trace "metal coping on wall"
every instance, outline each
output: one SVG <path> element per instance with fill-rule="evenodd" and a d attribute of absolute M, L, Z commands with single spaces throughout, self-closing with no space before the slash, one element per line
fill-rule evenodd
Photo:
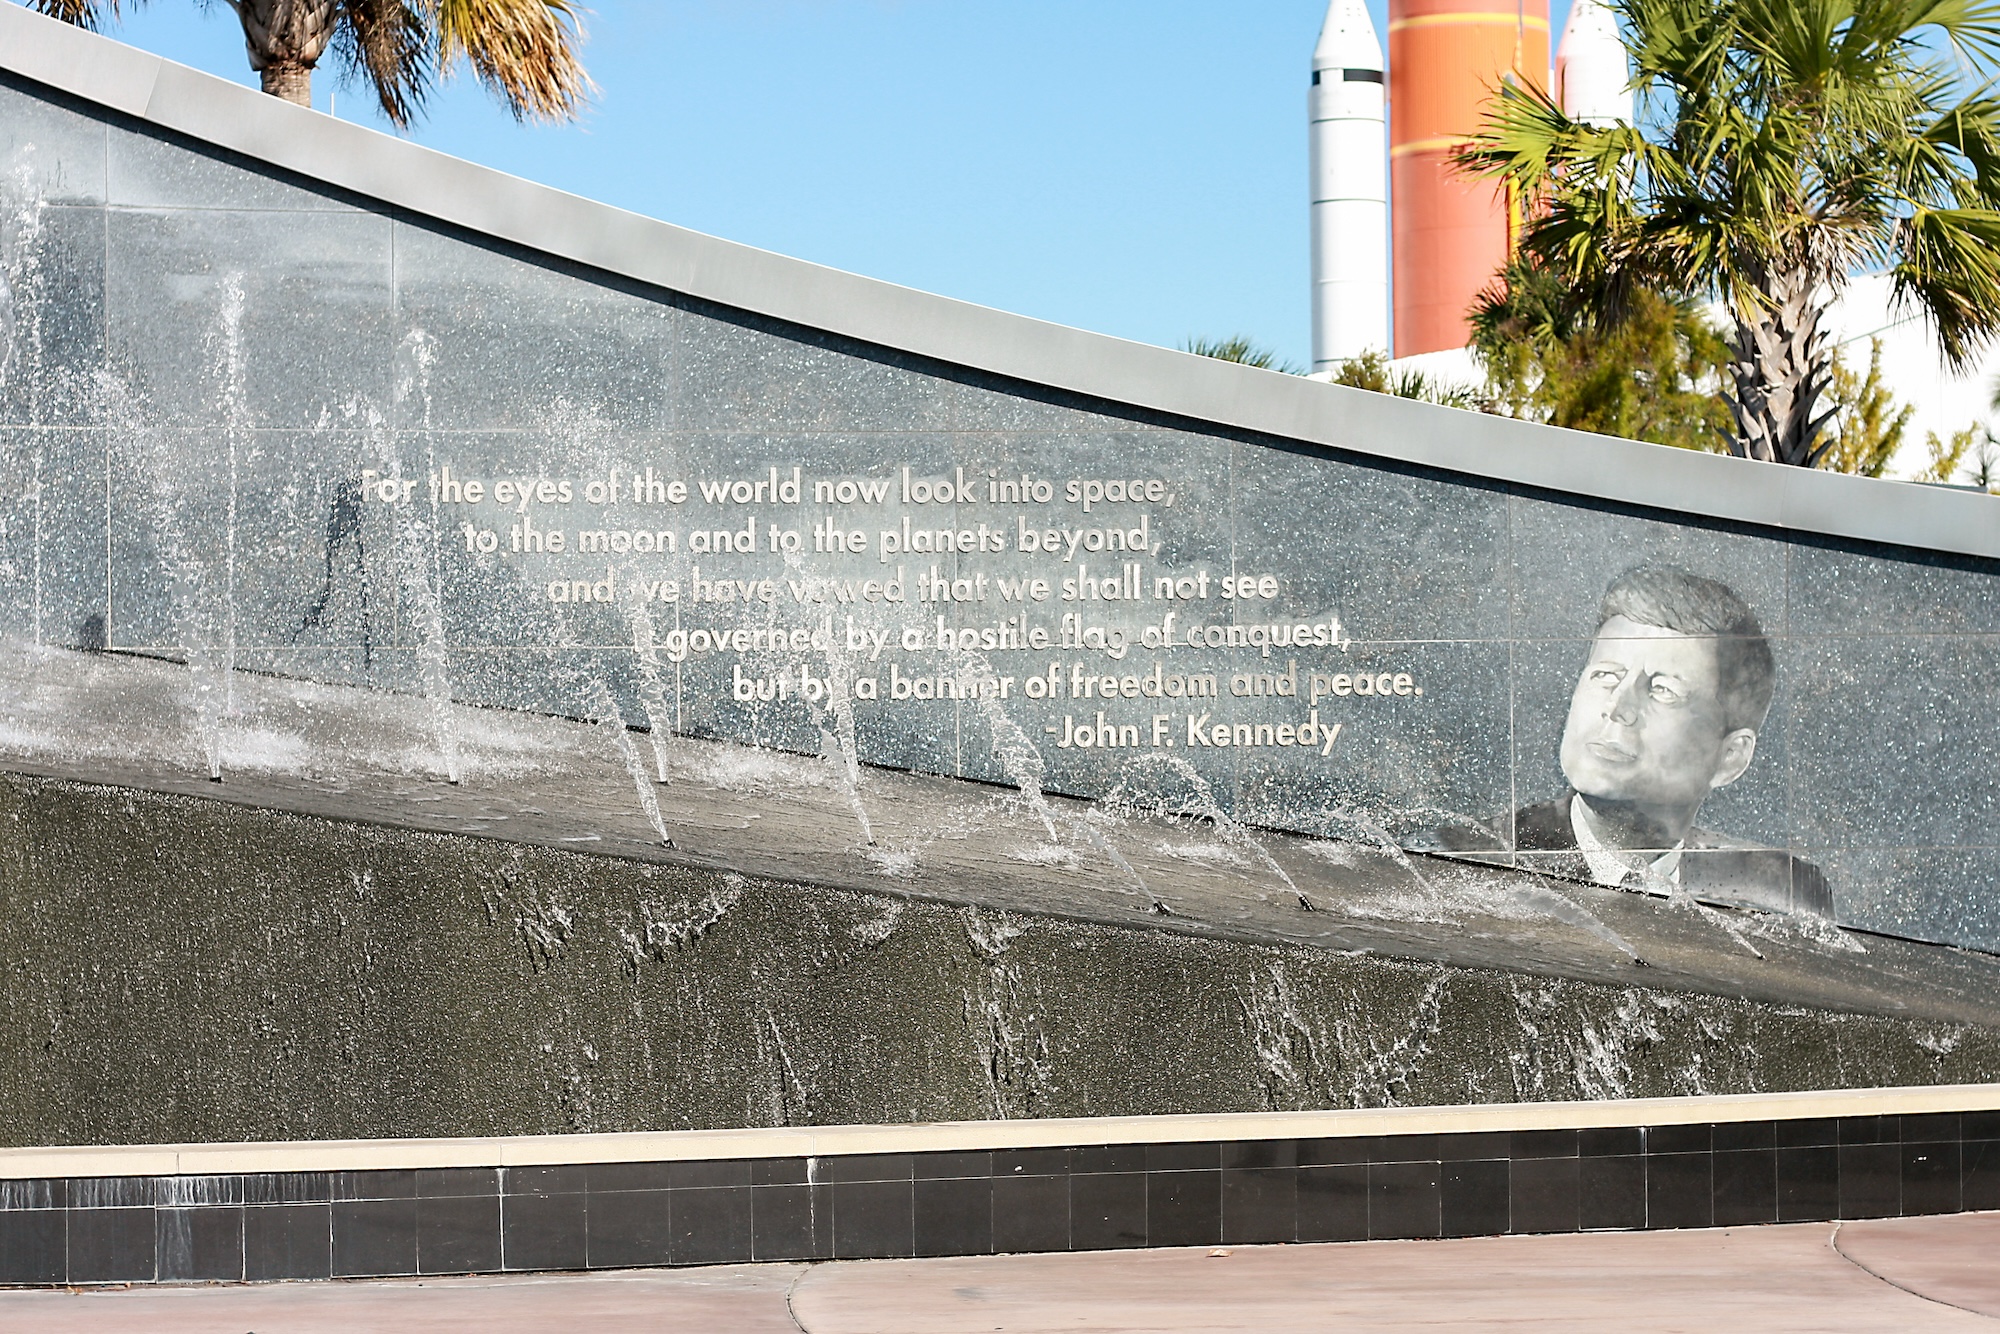
<path fill-rule="evenodd" d="M 407 1170 L 646 1161 L 744 1160 L 1048 1148 L 1086 1144 L 1132 1144 L 1489 1133 L 1984 1112 L 2000 1109 L 2000 1083 L 1588 1101 L 1278 1112 L 1032 1119 L 999 1121 L 456 1138 L 180 1145 L 64 1146 L 0 1148 L 0 1180 L 315 1171 Z"/>
<path fill-rule="evenodd" d="M 1481 415 L 1303 379 L 1070 328 L 870 279 L 726 241 L 514 178 L 187 68 L 12 4 L 0 4 L 0 69 L 200 142 L 448 224 L 651 286 L 1005 379 L 1216 426 L 1591 500 L 1951 555 L 2000 558 L 2000 514 L 1985 495 L 1766 464 Z"/>

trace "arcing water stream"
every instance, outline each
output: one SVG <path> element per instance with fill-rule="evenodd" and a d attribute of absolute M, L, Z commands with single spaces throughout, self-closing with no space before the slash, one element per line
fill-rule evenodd
<path fill-rule="evenodd" d="M 443 615 L 440 499 L 437 486 L 426 486 L 429 496 L 427 522 L 417 507 L 405 505 L 400 516 L 398 549 L 404 587 L 418 635 L 417 654 L 433 730 L 448 780 L 455 785 L 461 781 L 456 723 Z M 398 384 L 398 398 L 406 401 L 413 391 L 421 400 L 421 428 L 429 477 L 439 476 L 432 419 L 431 377 L 436 357 L 436 342 L 419 328 L 406 337 L 404 344 L 414 374 Z M 381 452 L 384 475 L 400 483 L 404 478 L 399 451 L 392 448 Z M 381 438 L 388 445 L 392 438 L 386 431 Z"/>

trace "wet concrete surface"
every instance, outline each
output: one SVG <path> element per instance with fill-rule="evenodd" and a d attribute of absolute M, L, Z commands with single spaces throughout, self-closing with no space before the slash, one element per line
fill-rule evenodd
<path fill-rule="evenodd" d="M 1627 1334 L 1728 1330 L 1735 1334 L 1891 1334 L 2000 1329 L 1992 1261 L 2000 1214 L 1710 1230 L 853 1262 L 483 1279 L 412 1280 L 163 1289 L 0 1292 L 0 1327 L 64 1334 L 134 1331 L 305 1334 L 374 1330 L 494 1334 L 573 1327 L 602 1331 L 803 1331 L 807 1334 L 1043 1334 L 1078 1330 L 1289 1334 L 1293 1331 L 1622 1331 Z"/>
<path fill-rule="evenodd" d="M 422 699 L 236 673 L 233 705 L 214 738 L 201 736 L 187 668 L 158 659 L 0 648 L 0 769 L 421 831 L 450 833 L 657 865 L 720 870 L 816 885 L 1219 939 L 1277 944 L 1864 1013 L 2000 1027 L 2000 958 L 1760 914 L 1710 908 L 1500 869 L 1405 855 L 1363 831 L 1345 840 L 1285 836 L 1173 812 L 1199 808 L 1192 792 L 1163 787 L 1124 807 L 1051 798 L 1041 807 L 1016 790 L 864 767 L 852 792 L 835 761 L 681 737 L 664 738 L 660 760 L 647 736 L 632 734 L 633 753 L 648 770 L 664 762 L 669 781 L 648 783 L 674 847 L 665 847 L 644 811 L 625 758 L 606 728 L 544 716 L 459 707 L 450 710 L 463 782 L 446 783 L 432 716 Z M 219 747 L 225 779 L 208 781 L 204 740 Z M 875 838 L 864 842 L 857 799 Z"/>

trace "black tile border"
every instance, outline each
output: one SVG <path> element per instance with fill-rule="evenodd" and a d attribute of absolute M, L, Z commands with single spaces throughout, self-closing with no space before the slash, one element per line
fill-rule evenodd
<path fill-rule="evenodd" d="M 188 1176 L 138 1176 L 9 1181 L 0 1195 L 0 1286 L 283 1280 L 620 1268 L 753 1262 L 1684 1228 L 1921 1215 L 2000 1208 L 2000 1114 L 1972 1112 L 1521 1131 L 1205 1141 L 753 1159 Z"/>

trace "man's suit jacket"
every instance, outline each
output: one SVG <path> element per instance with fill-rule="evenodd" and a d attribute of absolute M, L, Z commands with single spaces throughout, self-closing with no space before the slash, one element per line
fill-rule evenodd
<path fill-rule="evenodd" d="M 1745 843 L 1696 827 L 1685 837 L 1679 871 L 1681 887 L 1703 902 L 1830 918 L 1834 912 L 1828 881 L 1815 865 L 1784 850 Z M 1576 840 L 1571 814 L 1573 791 L 1556 800 L 1524 807 L 1515 812 L 1498 838 L 1486 830 L 1461 827 L 1436 831 L 1440 852 L 1473 854 L 1512 851 L 1520 865 L 1554 875 L 1586 881 L 1594 879 Z"/>

